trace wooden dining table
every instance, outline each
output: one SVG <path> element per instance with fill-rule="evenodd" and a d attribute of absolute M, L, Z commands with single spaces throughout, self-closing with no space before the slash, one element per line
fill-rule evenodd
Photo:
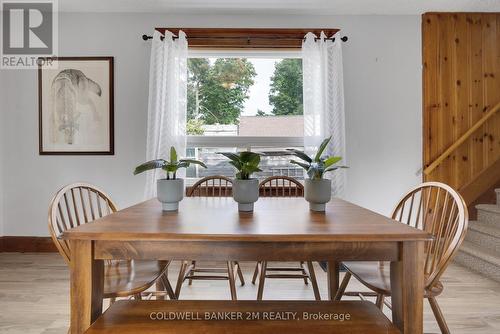
<path fill-rule="evenodd" d="M 104 260 L 120 259 L 181 260 L 191 259 L 217 261 L 327 261 L 328 291 L 329 299 L 333 300 L 339 285 L 339 271 L 340 261 L 390 261 L 393 323 L 405 334 L 423 333 L 423 275 L 424 243 L 431 237 L 428 233 L 394 221 L 384 216 L 343 200 L 335 199 L 328 203 L 325 212 L 311 212 L 304 198 L 261 198 L 256 202 L 253 213 L 238 212 L 237 205 L 232 198 L 199 197 L 183 199 L 177 212 L 163 212 L 160 203 L 154 198 L 109 215 L 96 221 L 66 231 L 63 236 L 71 245 L 71 334 L 83 333 L 102 314 Z"/>

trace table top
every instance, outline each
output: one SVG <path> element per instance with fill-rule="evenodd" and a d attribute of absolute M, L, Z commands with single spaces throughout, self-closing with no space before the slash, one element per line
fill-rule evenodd
<path fill-rule="evenodd" d="M 260 198 L 255 204 L 254 213 L 240 213 L 237 209 L 237 204 L 232 198 L 200 197 L 184 198 L 180 204 L 178 212 L 163 212 L 160 204 L 155 198 L 127 208 L 90 223 L 68 230 L 62 236 L 66 239 L 99 240 L 121 240 L 126 241 L 141 240 L 240 241 L 299 242 L 354 241 L 399 241 L 426 240 L 431 237 L 428 233 L 405 225 L 354 204 L 338 199 L 332 199 L 323 213 L 309 211 L 308 203 L 302 198 Z"/>

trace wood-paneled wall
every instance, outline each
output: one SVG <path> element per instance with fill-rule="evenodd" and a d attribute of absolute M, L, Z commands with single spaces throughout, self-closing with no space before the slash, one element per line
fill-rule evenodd
<path fill-rule="evenodd" d="M 483 116 L 485 112 L 500 102 L 500 13 L 427 13 L 422 16 L 423 66 L 423 160 L 426 167 L 432 162 Z M 488 121 L 431 173 L 424 176 L 425 180 L 442 181 L 459 190 L 476 179 L 500 158 L 500 111 Z"/>

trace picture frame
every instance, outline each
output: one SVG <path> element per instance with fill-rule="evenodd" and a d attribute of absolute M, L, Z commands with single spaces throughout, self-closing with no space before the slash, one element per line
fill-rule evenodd
<path fill-rule="evenodd" d="M 97 56 L 95 57 L 67 57 L 39 58 L 38 74 L 39 130 L 39 155 L 114 155 L 114 56 Z"/>

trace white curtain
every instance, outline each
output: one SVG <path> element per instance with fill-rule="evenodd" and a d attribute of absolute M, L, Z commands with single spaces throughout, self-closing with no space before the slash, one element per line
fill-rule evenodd
<path fill-rule="evenodd" d="M 147 152 L 146 157 L 147 161 L 160 158 L 169 159 L 170 146 L 174 146 L 180 156 L 184 156 L 186 149 L 186 123 L 187 101 L 187 60 L 188 46 L 185 33 L 180 30 L 178 38 L 174 39 L 174 35 L 166 30 L 164 40 L 159 32 L 155 31 L 153 36 L 150 63 L 149 95 L 148 108 L 147 141 Z M 147 179 L 145 189 L 145 199 L 156 196 L 156 180 L 165 177 L 163 170 L 156 170 L 147 173 Z M 178 176 L 183 177 L 184 170 L 180 170 Z"/>
<path fill-rule="evenodd" d="M 347 165 L 345 142 L 345 126 L 343 81 L 342 44 L 340 37 L 336 35 L 335 41 L 324 39 L 328 37 L 322 32 L 318 39 L 311 31 L 306 37 L 302 45 L 304 112 L 304 142 L 305 150 L 310 153 L 315 151 L 323 139 L 331 135 L 332 139 L 325 153 L 331 155 L 336 155 L 344 157 L 340 164 Z M 345 170 L 340 169 L 329 173 L 325 176 L 332 179 L 332 191 L 335 196 L 343 197 L 346 183 Z"/>

